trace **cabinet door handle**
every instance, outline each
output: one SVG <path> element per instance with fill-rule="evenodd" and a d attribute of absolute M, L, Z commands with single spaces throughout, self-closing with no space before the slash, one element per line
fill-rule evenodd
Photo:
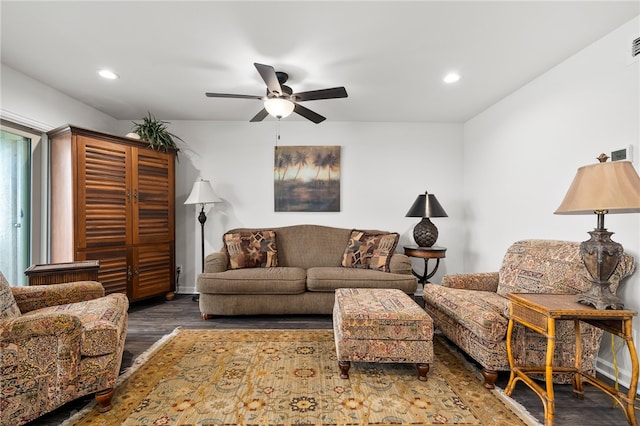
<path fill-rule="evenodd" d="M 134 273 L 137 277 L 139 274 L 139 270 L 137 266 L 134 270 Z"/>
<path fill-rule="evenodd" d="M 138 193 L 137 189 L 134 189 L 134 202 L 137 202 L 138 200 Z"/>
<path fill-rule="evenodd" d="M 131 268 L 131 266 L 127 266 L 127 280 L 130 280 L 132 275 Z"/>
<path fill-rule="evenodd" d="M 126 191 L 127 202 L 129 202 L 131 197 L 130 191 L 128 188 Z"/>

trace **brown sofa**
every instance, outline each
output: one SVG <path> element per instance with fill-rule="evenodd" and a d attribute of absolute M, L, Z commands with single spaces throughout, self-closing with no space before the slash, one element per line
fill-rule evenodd
<path fill-rule="evenodd" d="M 508 292 L 581 294 L 592 286 L 587 279 L 588 273 L 579 255 L 579 243 L 550 240 L 527 240 L 515 242 L 508 249 L 499 272 L 450 275 L 443 278 L 442 284 L 425 284 L 423 295 L 427 312 L 431 315 L 435 326 L 449 339 L 481 365 L 486 387 L 493 388 L 498 371 L 510 371 L 507 355 L 506 343 L 509 309 L 509 302 L 505 296 Z M 546 338 L 516 323 L 512 337 L 514 357 L 518 365 L 545 365 L 546 347 Z M 559 321 L 556 327 L 556 337 L 554 365 L 572 367 L 574 363 L 575 341 L 573 321 Z M 595 360 L 598 354 L 602 330 L 581 322 L 582 350 L 582 370 L 591 374 L 595 374 Z M 635 264 L 631 256 L 625 254 L 611 278 L 611 290 L 615 292 L 621 280 L 633 273 Z M 570 375 L 556 375 L 554 381 L 564 383 L 570 381 Z"/>
<path fill-rule="evenodd" d="M 345 267 L 341 266 L 346 247 L 350 240 L 352 230 L 318 225 L 294 225 L 269 229 L 275 231 L 277 247 L 277 266 L 230 269 L 229 253 L 224 246 L 220 252 L 208 254 L 205 264 L 205 272 L 198 277 L 196 290 L 200 293 L 199 304 L 203 318 L 220 315 L 293 314 L 332 314 L 335 289 L 343 287 L 378 288 L 396 288 L 413 295 L 417 288 L 417 279 L 412 275 L 410 259 L 403 254 L 393 253 L 388 262 L 389 272 L 376 270 Z M 259 229 L 242 228 L 227 231 L 231 233 L 259 231 Z"/>

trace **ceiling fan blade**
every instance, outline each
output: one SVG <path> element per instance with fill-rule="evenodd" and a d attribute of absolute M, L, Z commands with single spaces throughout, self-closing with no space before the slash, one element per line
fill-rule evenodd
<path fill-rule="evenodd" d="M 279 82 L 275 71 L 272 66 L 256 63 L 254 65 L 258 71 L 262 78 L 266 84 L 269 92 L 273 93 L 279 96 L 282 95 L 282 89 Z"/>
<path fill-rule="evenodd" d="M 297 102 L 301 101 L 318 100 L 323 99 L 346 98 L 348 95 L 346 89 L 343 87 L 336 87 L 332 88 L 324 89 L 302 92 L 298 93 L 294 93 L 292 96 Z"/>
<path fill-rule="evenodd" d="M 258 112 L 250 121 L 251 122 L 259 122 L 263 120 L 269 115 L 267 111 L 264 108 Z"/>
<path fill-rule="evenodd" d="M 262 96 L 250 95 L 232 94 L 216 93 L 212 93 L 208 92 L 204 94 L 208 97 L 223 98 L 230 98 L 251 99 L 258 99 L 260 100 L 264 98 Z"/>
<path fill-rule="evenodd" d="M 298 104 L 295 104 L 294 111 L 296 113 L 313 122 L 317 124 L 325 120 L 326 118 L 309 109 Z"/>

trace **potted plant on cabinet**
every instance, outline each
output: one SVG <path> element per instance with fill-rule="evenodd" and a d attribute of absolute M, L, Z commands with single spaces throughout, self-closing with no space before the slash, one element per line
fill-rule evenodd
<path fill-rule="evenodd" d="M 167 126 L 168 122 L 161 120 L 157 120 L 149 111 L 148 116 L 143 118 L 141 123 L 133 122 L 134 125 L 132 129 L 134 133 L 144 140 L 148 142 L 151 149 L 163 150 L 166 152 L 170 149 L 176 149 L 176 157 L 179 150 L 175 142 L 175 139 L 185 142 L 184 140 L 168 131 Z"/>

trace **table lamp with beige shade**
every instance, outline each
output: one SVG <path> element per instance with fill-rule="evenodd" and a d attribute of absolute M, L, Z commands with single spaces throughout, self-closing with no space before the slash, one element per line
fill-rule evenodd
<path fill-rule="evenodd" d="M 610 239 L 613 233 L 604 228 L 604 214 L 633 213 L 640 213 L 640 178 L 630 161 L 607 162 L 608 156 L 602 154 L 598 157 L 599 163 L 580 167 L 564 199 L 554 214 L 597 214 L 597 228 L 589 232 L 592 238 L 580 244 L 580 255 L 590 276 L 592 286 L 589 291 L 580 295 L 578 302 L 593 306 L 598 309 L 625 309 L 621 299 L 611 292 L 609 279 L 615 270 L 623 252 L 622 245 Z"/>

